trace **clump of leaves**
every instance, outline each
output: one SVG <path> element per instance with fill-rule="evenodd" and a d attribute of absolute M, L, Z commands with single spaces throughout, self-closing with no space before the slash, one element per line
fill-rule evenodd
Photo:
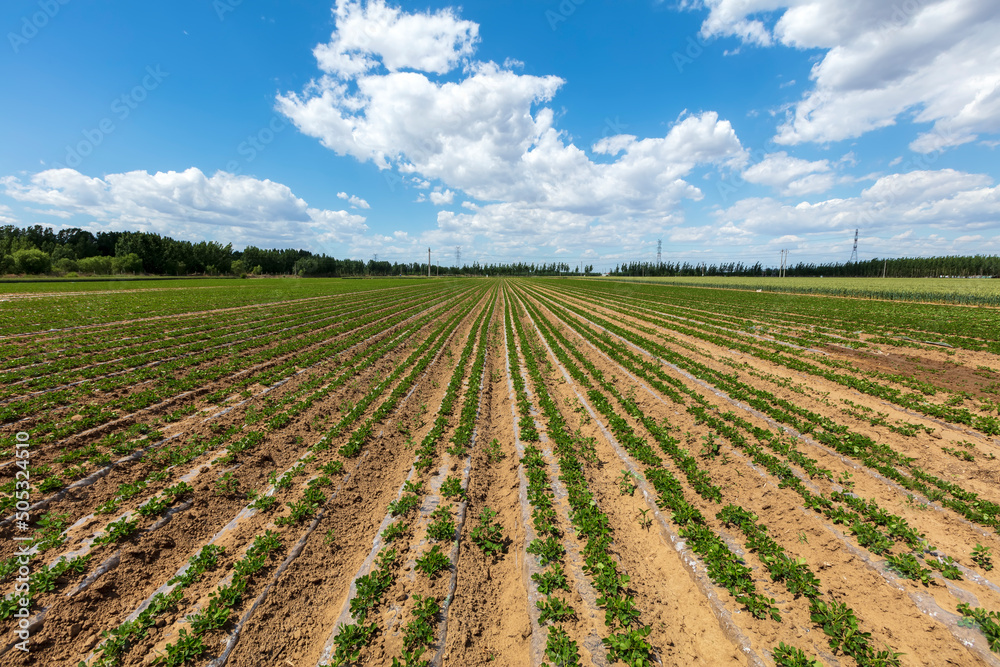
<path fill-rule="evenodd" d="M 541 565 L 544 566 L 552 562 L 559 562 L 566 551 L 557 538 L 553 536 L 545 538 L 537 538 L 530 543 L 526 552 L 539 556 Z"/>
<path fill-rule="evenodd" d="M 368 625 L 359 624 L 343 625 L 334 640 L 336 647 L 334 654 L 330 663 L 330 667 L 341 667 L 347 664 L 356 662 L 360 659 L 361 651 L 369 643 L 376 632 L 378 627 L 375 622 Z"/>
<path fill-rule="evenodd" d="M 464 491 L 461 486 L 461 481 L 457 478 L 449 476 L 441 485 L 440 490 L 442 495 L 447 498 L 459 498 L 464 495 Z"/>
<path fill-rule="evenodd" d="M 390 502 L 388 508 L 390 513 L 395 517 L 404 515 L 417 508 L 420 504 L 420 498 L 413 494 L 405 494 L 398 500 Z"/>
<path fill-rule="evenodd" d="M 536 607 L 540 610 L 539 621 L 540 625 L 544 625 L 550 622 L 561 622 L 569 620 L 575 617 L 575 611 L 563 599 L 550 595 L 543 600 L 536 601 Z"/>
<path fill-rule="evenodd" d="M 822 663 L 814 658 L 809 658 L 801 649 L 787 645 L 782 642 L 773 650 L 773 657 L 777 667 L 822 667 Z"/>
<path fill-rule="evenodd" d="M 971 555 L 971 560 L 981 567 L 984 571 L 989 571 L 993 569 L 993 565 L 989 548 L 977 543 L 973 549 Z"/>
<path fill-rule="evenodd" d="M 618 481 L 619 490 L 621 495 L 627 495 L 632 496 L 637 488 L 637 479 L 634 473 L 623 469 L 622 474 Z"/>
<path fill-rule="evenodd" d="M 577 643 L 571 639 L 564 629 L 558 626 L 554 626 L 549 630 L 545 653 L 546 660 L 559 667 L 575 667 L 581 665 Z"/>
<path fill-rule="evenodd" d="M 500 444 L 496 438 L 493 438 L 489 444 L 485 448 L 486 455 L 488 463 L 494 463 L 502 460 L 505 456 L 501 449 Z"/>
<path fill-rule="evenodd" d="M 388 525 L 381 535 L 387 544 L 391 543 L 407 534 L 409 528 L 408 525 L 400 521 Z"/>
<path fill-rule="evenodd" d="M 498 514 L 489 507 L 484 507 L 479 516 L 480 525 L 474 528 L 471 533 L 472 542 L 478 546 L 485 554 L 494 558 L 506 552 L 506 544 L 503 534 L 502 526 L 494 520 Z"/>
<path fill-rule="evenodd" d="M 450 561 L 447 556 L 442 551 L 440 545 L 434 545 L 432 548 L 416 559 L 415 564 L 416 569 L 433 579 L 437 577 L 439 573 L 450 568 Z"/>
<path fill-rule="evenodd" d="M 431 514 L 431 522 L 428 526 L 427 533 L 430 539 L 436 541 L 448 541 L 454 538 L 456 529 L 456 525 L 451 511 L 453 507 L 449 504 L 440 506 Z"/>
<path fill-rule="evenodd" d="M 889 555 L 887 558 L 889 568 L 908 579 L 920 581 L 924 586 L 928 586 L 932 580 L 931 573 L 928 569 L 921 567 L 919 561 L 911 554 L 907 553 L 898 555 Z"/>
<path fill-rule="evenodd" d="M 239 493 L 240 482 L 231 471 L 224 474 L 216 481 L 214 494 L 217 495 L 234 496 Z"/>
<path fill-rule="evenodd" d="M 536 582 L 539 592 L 543 595 L 548 595 L 557 590 L 563 590 L 568 592 L 570 590 L 568 580 L 561 564 L 557 563 L 544 572 L 534 574 L 530 577 Z"/>
<path fill-rule="evenodd" d="M 927 566 L 942 573 L 942 576 L 946 579 L 959 581 L 962 580 L 961 572 L 955 563 L 952 557 L 948 556 L 941 560 L 930 558 L 926 559 Z"/>

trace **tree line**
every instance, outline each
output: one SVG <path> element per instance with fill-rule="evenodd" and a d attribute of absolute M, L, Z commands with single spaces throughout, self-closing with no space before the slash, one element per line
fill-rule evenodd
<path fill-rule="evenodd" d="M 0 274 L 81 274 L 104 275 L 127 274 L 170 275 L 238 275 L 255 274 L 342 277 L 428 275 L 428 263 L 348 259 L 340 259 L 300 249 L 266 249 L 250 246 L 241 251 L 215 241 L 182 241 L 150 232 L 114 231 L 92 233 L 78 228 L 56 230 L 38 225 L 22 228 L 12 225 L 0 226 Z M 800 263 L 786 267 L 786 276 L 873 277 L 1000 276 L 1000 257 L 986 255 L 918 258 L 876 259 L 859 262 L 835 263 Z M 618 276 L 777 276 L 779 268 L 755 263 L 632 262 L 617 265 L 610 275 Z M 565 276 L 594 275 L 594 266 L 590 264 L 516 262 L 482 264 L 477 261 L 462 267 L 431 264 L 430 275 Z"/>
<path fill-rule="evenodd" d="M 931 277 L 1000 277 L 1000 255 L 975 255 L 971 256 L 948 256 L 892 259 L 884 258 L 842 263 L 800 263 L 786 266 L 785 275 L 797 277 L 898 277 L 902 278 Z M 666 277 L 689 276 L 728 276 L 743 277 L 776 276 L 780 275 L 780 267 L 765 266 L 758 262 L 751 265 L 740 262 L 720 263 L 660 262 L 631 262 L 619 265 L 609 274 L 617 276 L 643 276 Z"/>

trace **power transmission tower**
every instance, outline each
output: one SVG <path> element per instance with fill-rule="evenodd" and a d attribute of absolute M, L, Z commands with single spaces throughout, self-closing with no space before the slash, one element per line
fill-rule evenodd
<path fill-rule="evenodd" d="M 455 251 L 456 263 L 456 267 L 461 267 L 461 246 L 456 246 Z"/>
<path fill-rule="evenodd" d="M 657 246 L 657 267 L 661 266 L 662 260 L 662 240 L 658 239 Z"/>
<path fill-rule="evenodd" d="M 787 261 L 789 250 L 783 249 L 781 252 L 781 259 L 779 277 L 785 277 L 786 273 Z"/>
<path fill-rule="evenodd" d="M 431 276 L 431 250 L 432 249 L 428 248 L 428 278 L 432 277 Z"/>
<path fill-rule="evenodd" d="M 857 248 L 858 250 L 858 241 L 859 229 L 856 228 L 853 247 L 852 254 L 849 263 L 853 263 L 858 261 Z"/>

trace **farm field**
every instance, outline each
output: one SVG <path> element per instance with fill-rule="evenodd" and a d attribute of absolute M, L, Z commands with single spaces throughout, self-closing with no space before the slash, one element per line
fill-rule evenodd
<path fill-rule="evenodd" d="M 1000 321 L 997 309 L 591 280 L 316 280 L 157 283 L 63 292 L 38 287 L 0 297 L 0 469 L 0 622 L 3 665 L 585 665 L 1000 665 Z M 29 635 L 29 652 L 17 648 L 19 626 Z"/>
<path fill-rule="evenodd" d="M 806 294 L 815 294 L 888 300 L 951 303 L 970 305 L 1000 306 L 1000 280 L 990 279 L 940 278 L 884 278 L 818 277 L 788 277 L 681 276 L 677 277 L 610 277 L 603 279 L 610 281 L 643 282 L 654 284 L 688 287 L 704 287 Z"/>

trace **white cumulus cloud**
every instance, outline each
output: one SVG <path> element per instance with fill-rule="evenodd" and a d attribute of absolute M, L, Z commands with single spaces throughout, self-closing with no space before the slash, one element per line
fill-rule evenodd
<path fill-rule="evenodd" d="M 538 236 L 552 225 L 565 224 L 598 227 L 609 222 L 658 221 L 676 216 L 684 199 L 700 200 L 703 192 L 686 180 L 695 167 L 706 165 L 721 169 L 742 168 L 748 157 L 730 122 L 709 111 L 679 118 L 663 137 L 639 138 L 628 134 L 605 138 L 588 149 L 576 145 L 557 127 L 550 103 L 564 82 L 560 77 L 522 74 L 520 64 L 509 60 L 502 65 L 474 60 L 479 28 L 449 10 L 432 14 L 408 13 L 380 2 L 338 2 L 335 11 L 336 29 L 329 42 L 315 49 L 321 74 L 301 91 L 278 95 L 276 105 L 303 132 L 339 154 L 401 172 L 414 184 L 440 183 L 439 191 L 428 195 L 433 204 L 444 204 L 449 191 L 485 203 L 484 208 L 459 219 L 497 229 L 507 225 L 506 214 L 530 212 L 530 220 L 547 219 L 551 224 L 530 226 Z M 405 26 L 422 36 L 418 54 L 401 55 L 374 36 L 365 44 L 359 35 L 382 35 L 387 26 Z M 606 155 L 614 159 L 594 161 L 592 155 Z"/>
<path fill-rule="evenodd" d="M 800 49 L 823 49 L 825 53 L 809 74 L 813 85 L 793 108 L 775 138 L 779 143 L 828 142 L 857 137 L 907 118 L 932 127 L 918 135 L 911 144 L 912 150 L 929 153 L 976 140 L 979 135 L 1000 132 L 1000 25 L 1000 4 L 993 0 L 902 0 L 890 3 L 867 0 L 703 0 L 710 11 L 701 28 L 705 36 L 734 36 L 746 43 L 765 47 L 777 44 Z"/>
<path fill-rule="evenodd" d="M 833 186 L 835 179 L 828 160 L 810 161 L 789 156 L 785 151 L 765 155 L 764 159 L 743 171 L 743 178 L 748 182 L 770 186 L 780 191 L 784 196 L 795 196 L 825 192 Z"/>
<path fill-rule="evenodd" d="M 12 176 L 0 179 L 6 195 L 16 200 L 49 207 L 53 210 L 86 216 L 111 228 L 154 232 L 180 239 L 232 241 L 237 244 L 304 245 L 307 240 L 314 246 L 345 242 L 366 231 L 365 218 L 348 212 L 312 208 L 283 184 L 219 171 L 209 177 L 194 167 L 181 172 L 156 172 L 136 171 L 107 175 L 102 178 L 90 177 L 69 168 L 47 170 L 34 175 L 26 182 Z"/>

